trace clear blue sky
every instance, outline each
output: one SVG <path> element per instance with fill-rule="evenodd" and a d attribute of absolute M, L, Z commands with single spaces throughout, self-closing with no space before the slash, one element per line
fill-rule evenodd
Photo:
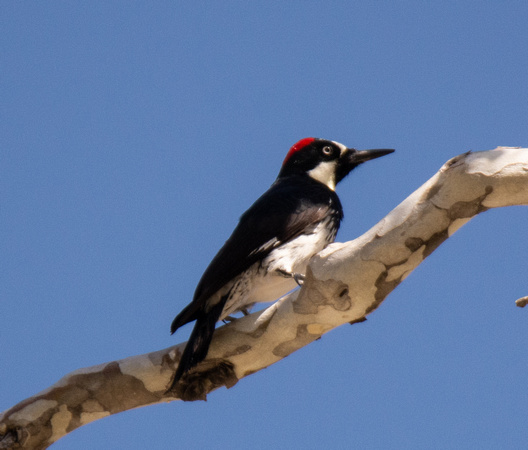
<path fill-rule="evenodd" d="M 346 216 L 337 240 L 349 240 L 365 231 L 431 176 L 448 158 L 469 150 L 487 150 L 499 145 L 528 147 L 528 5 L 527 1 L 371 2 L 14 2 L 1 3 L 0 200 L 0 411 L 45 388 L 71 370 L 167 347 L 188 338 L 189 326 L 170 337 L 170 320 L 189 302 L 203 270 L 230 233 L 241 213 L 273 182 L 287 149 L 300 138 L 314 136 L 336 140 L 356 148 L 396 147 L 396 154 L 365 165 L 338 187 Z M 333 330 L 322 339 L 273 366 L 239 382 L 233 389 L 214 392 L 207 402 L 166 404 L 119 414 L 79 429 L 56 444 L 56 449 L 251 448 L 522 448 L 528 442 L 527 311 L 515 307 L 514 300 L 528 294 L 527 236 L 528 208 L 519 207 L 487 212 L 464 227 L 423 263 L 365 323 Z"/>

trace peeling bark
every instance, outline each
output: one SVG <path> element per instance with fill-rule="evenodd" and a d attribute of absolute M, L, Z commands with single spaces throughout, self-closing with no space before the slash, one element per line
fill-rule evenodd
<path fill-rule="evenodd" d="M 0 414 L 0 449 L 43 449 L 80 426 L 112 414 L 138 407 L 175 400 L 205 400 L 208 393 L 221 386 L 232 387 L 241 379 L 276 362 L 317 339 L 330 330 L 342 324 L 362 322 L 419 264 L 458 229 L 478 214 L 491 208 L 514 205 L 528 205 L 528 149 L 501 148 L 490 151 L 464 154 L 451 159 L 427 182 L 404 201 L 368 232 L 354 241 L 332 244 L 312 259 L 302 289 L 283 298 L 265 310 L 244 317 L 217 329 L 207 359 L 182 379 L 175 396 L 166 392 L 185 344 L 154 352 L 75 371 L 67 375 L 56 384 Z M 528 303 L 526 297 L 516 302 L 521 307 Z"/>

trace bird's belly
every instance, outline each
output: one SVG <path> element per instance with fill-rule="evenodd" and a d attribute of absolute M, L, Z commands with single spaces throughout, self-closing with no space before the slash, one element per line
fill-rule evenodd
<path fill-rule="evenodd" d="M 242 309 L 247 308 L 255 303 L 275 301 L 296 287 L 296 281 L 287 275 L 304 274 L 308 263 L 311 257 L 326 247 L 335 237 L 336 227 L 328 227 L 331 217 L 316 226 L 312 233 L 301 235 L 273 250 L 262 262 L 256 263 L 245 272 L 241 274 L 231 286 L 229 292 L 229 297 L 223 310 L 221 319 Z"/>
<path fill-rule="evenodd" d="M 330 216 L 325 220 L 320 222 L 310 234 L 302 234 L 290 241 L 274 249 L 266 258 L 263 263 L 263 267 L 267 267 L 268 271 L 280 271 L 292 274 L 304 274 L 308 263 L 312 256 L 324 249 L 335 237 L 336 227 L 329 224 L 335 220 Z"/>
<path fill-rule="evenodd" d="M 278 273 L 266 273 L 256 264 L 240 276 L 233 286 L 230 292 L 229 297 L 223 310 L 220 320 L 242 309 L 249 308 L 255 303 L 266 302 L 271 302 L 278 299 L 295 288 L 297 284 L 293 278 L 286 277 Z M 254 272 L 258 272 L 257 276 Z"/>
<path fill-rule="evenodd" d="M 266 277 L 257 277 L 254 281 L 249 294 L 248 298 L 252 303 L 269 302 L 276 300 L 295 288 L 298 286 L 295 280 L 276 273 L 266 275 Z"/>

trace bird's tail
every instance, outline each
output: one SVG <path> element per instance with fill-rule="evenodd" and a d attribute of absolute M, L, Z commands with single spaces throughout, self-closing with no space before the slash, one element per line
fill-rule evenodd
<path fill-rule="evenodd" d="M 196 302 L 192 302 L 188 305 L 176 316 L 171 325 L 171 334 L 174 334 L 178 328 L 192 321 L 197 320 L 201 312 L 199 308 L 195 303 Z"/>
<path fill-rule="evenodd" d="M 208 351 L 215 329 L 216 323 L 219 319 L 227 299 L 227 294 L 218 304 L 213 306 L 207 313 L 202 313 L 197 316 L 195 325 L 179 362 L 177 369 L 168 391 L 172 391 L 179 381 L 182 376 L 191 369 L 206 358 Z"/>

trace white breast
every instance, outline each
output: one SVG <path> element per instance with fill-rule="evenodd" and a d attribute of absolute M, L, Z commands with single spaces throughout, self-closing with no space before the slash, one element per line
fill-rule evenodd
<path fill-rule="evenodd" d="M 333 219 L 329 217 L 318 224 L 312 233 L 308 234 L 303 234 L 289 242 L 273 250 L 263 262 L 263 266 L 267 268 L 268 273 L 277 270 L 288 273 L 293 274 L 297 273 L 304 274 L 308 262 L 311 257 L 326 247 L 335 237 L 335 232 L 329 231 L 335 229 L 329 225 Z"/>

